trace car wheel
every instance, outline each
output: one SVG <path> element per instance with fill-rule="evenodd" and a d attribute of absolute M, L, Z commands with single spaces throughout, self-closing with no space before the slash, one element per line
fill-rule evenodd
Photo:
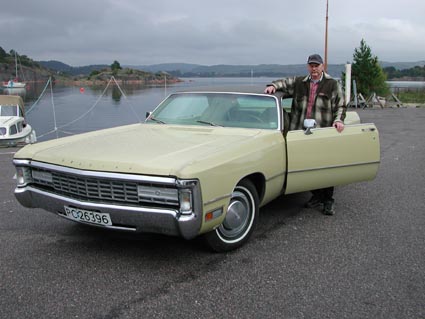
<path fill-rule="evenodd" d="M 238 248 L 247 242 L 255 227 L 258 218 L 259 210 L 259 201 L 257 192 L 252 182 L 248 180 L 242 180 L 236 187 L 233 192 L 229 203 L 224 221 L 219 227 L 204 236 L 209 247 L 218 252 L 229 251 Z"/>

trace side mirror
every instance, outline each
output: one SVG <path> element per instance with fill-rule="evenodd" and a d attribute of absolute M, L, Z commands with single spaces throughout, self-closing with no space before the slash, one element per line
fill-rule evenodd
<path fill-rule="evenodd" d="M 153 112 L 146 112 L 145 117 L 146 115 L 146 119 L 148 119 L 152 113 Z"/>
<path fill-rule="evenodd" d="M 316 128 L 317 125 L 316 120 L 312 119 L 305 119 L 303 123 L 303 125 L 305 129 L 304 134 L 308 135 L 312 134 L 311 129 Z"/>

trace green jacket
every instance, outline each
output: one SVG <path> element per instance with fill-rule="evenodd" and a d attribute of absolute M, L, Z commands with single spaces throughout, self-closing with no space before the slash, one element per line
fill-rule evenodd
<path fill-rule="evenodd" d="M 316 120 L 318 127 L 328 127 L 332 126 L 334 122 L 339 121 L 343 122 L 345 117 L 346 107 L 344 101 L 344 97 L 341 86 L 337 81 L 324 72 L 321 82 L 320 80 L 312 110 L 312 118 Z M 271 82 L 276 89 L 283 92 L 283 97 L 292 97 L 291 118 L 289 130 L 304 129 L 303 124 L 306 115 L 310 86 L 310 76 L 303 77 L 284 78 Z"/>

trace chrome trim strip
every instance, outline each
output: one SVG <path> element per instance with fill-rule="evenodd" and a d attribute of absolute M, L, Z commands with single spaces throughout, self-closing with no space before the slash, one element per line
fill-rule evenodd
<path fill-rule="evenodd" d="M 277 175 L 272 176 L 267 179 L 266 178 L 266 182 L 268 182 L 276 178 L 279 178 L 281 176 L 285 176 L 286 174 L 285 170 L 284 172 L 276 174 Z"/>
<path fill-rule="evenodd" d="M 145 182 L 165 184 L 171 185 L 175 186 L 177 183 L 175 178 L 167 177 L 162 177 L 142 175 L 131 174 L 121 173 L 115 173 L 99 171 L 91 171 L 83 170 L 56 165 L 51 164 L 47 164 L 42 162 L 23 160 L 13 160 L 14 164 L 18 166 L 20 165 L 24 165 L 42 169 L 57 171 L 87 177 L 98 177 L 131 181 Z"/>
<path fill-rule="evenodd" d="M 13 163 L 15 166 L 18 165 L 30 165 L 30 160 L 22 159 L 13 159 Z"/>
<path fill-rule="evenodd" d="M 19 188 L 20 191 L 28 191 L 36 193 L 69 203 L 78 206 L 90 207 L 94 209 L 99 209 L 106 208 L 110 209 L 123 210 L 137 212 L 142 212 L 172 215 L 175 219 L 178 215 L 178 211 L 170 209 L 169 210 L 153 208 L 145 207 L 141 207 L 127 206 L 112 204 L 95 203 L 84 201 L 80 201 L 69 197 L 63 196 L 34 188 L 30 186 L 26 186 L 25 188 Z"/>
<path fill-rule="evenodd" d="M 219 201 L 223 199 L 230 198 L 232 194 L 227 194 L 210 200 L 209 201 L 204 203 L 204 205 L 208 205 L 215 202 Z M 282 172 L 270 177 L 271 178 L 266 179 L 266 182 L 268 182 L 276 178 L 278 178 L 282 176 L 286 175 L 286 172 Z"/>
<path fill-rule="evenodd" d="M 373 123 L 360 123 L 356 124 L 349 124 L 345 126 L 352 127 L 361 127 L 365 126 L 376 125 Z M 333 127 L 315 127 L 317 128 L 311 129 L 312 132 L 321 130 L 325 130 Z M 298 130 L 291 130 L 287 132 L 291 134 L 301 131 L 305 131 L 301 129 Z"/>
<path fill-rule="evenodd" d="M 212 203 L 216 202 L 223 199 L 230 198 L 232 194 L 227 194 L 210 200 L 209 201 L 204 203 L 204 205 L 208 205 Z M 280 177 L 286 175 L 286 172 L 282 172 L 272 176 L 267 179 L 266 178 L 266 182 L 268 182 L 272 180 Z"/>
<path fill-rule="evenodd" d="M 224 195 L 213 199 L 209 201 L 204 203 L 204 205 L 208 205 L 215 202 L 228 198 L 232 197 L 231 196 L 231 194 L 226 194 L 228 195 Z"/>
<path fill-rule="evenodd" d="M 379 161 L 372 161 L 374 162 L 370 162 L 356 163 L 348 164 L 329 166 L 320 167 L 304 169 L 293 170 L 289 170 L 288 173 L 295 173 L 312 171 L 329 169 L 340 168 L 354 166 L 359 166 L 373 164 L 378 164 L 381 162 Z"/>

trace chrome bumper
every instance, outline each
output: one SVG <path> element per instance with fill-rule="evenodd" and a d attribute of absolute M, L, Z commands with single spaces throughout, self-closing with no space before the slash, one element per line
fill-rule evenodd
<path fill-rule="evenodd" d="M 17 187 L 14 193 L 19 203 L 25 207 L 32 208 L 41 208 L 65 218 L 64 206 L 74 206 L 81 209 L 92 210 L 110 214 L 113 226 L 105 226 L 93 224 L 87 224 L 92 226 L 129 231 L 155 233 L 176 236 L 180 236 L 186 239 L 191 239 L 195 237 L 199 234 L 202 220 L 199 213 L 194 212 L 190 214 L 186 215 L 179 214 L 178 210 L 168 209 L 164 209 L 118 205 L 96 203 L 81 201 L 51 193 L 29 186 L 24 187 Z"/>

